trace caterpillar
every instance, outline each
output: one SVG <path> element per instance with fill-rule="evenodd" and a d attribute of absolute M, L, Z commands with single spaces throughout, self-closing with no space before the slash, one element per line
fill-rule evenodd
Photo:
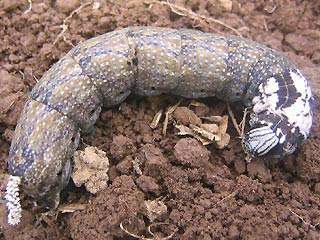
<path fill-rule="evenodd" d="M 8 158 L 8 171 L 13 176 L 21 176 L 21 187 L 27 194 L 51 208 L 59 204 L 59 194 L 69 181 L 71 166 L 71 159 L 79 143 L 80 131 L 86 133 L 91 131 L 103 105 L 109 107 L 121 103 L 131 93 L 147 96 L 169 93 L 189 98 L 215 96 L 228 102 L 241 102 L 251 110 L 249 123 L 242 139 L 244 151 L 253 157 L 277 156 L 282 157 L 292 153 L 306 140 L 312 126 L 312 95 L 308 82 L 298 69 L 283 55 L 261 44 L 248 39 L 236 36 L 224 36 L 193 30 L 183 29 L 179 30 L 155 27 L 130 27 L 100 35 L 83 42 L 73 48 L 46 72 L 34 87 L 17 123 Z"/>

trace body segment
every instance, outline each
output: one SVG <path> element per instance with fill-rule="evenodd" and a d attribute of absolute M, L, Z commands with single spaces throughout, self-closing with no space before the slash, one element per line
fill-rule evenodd
<path fill-rule="evenodd" d="M 113 106 L 120 103 L 132 92 L 142 95 L 156 95 L 162 93 L 170 93 L 192 98 L 216 96 L 229 102 L 242 101 L 244 105 L 251 108 L 250 124 L 242 140 L 245 151 L 252 156 L 272 155 L 281 157 L 291 153 L 300 146 L 309 134 L 312 123 L 312 115 L 310 107 L 311 93 L 308 83 L 303 76 L 289 60 L 273 50 L 265 46 L 247 39 L 233 36 L 227 37 L 186 29 L 180 30 L 151 27 L 130 27 L 102 35 L 86 41 L 75 47 L 43 76 L 34 88 L 17 125 L 11 148 L 8 162 L 10 175 L 22 176 L 22 186 L 27 193 L 39 200 L 49 198 L 47 205 L 56 206 L 59 201 L 59 193 L 69 180 L 70 168 L 70 159 L 77 148 L 80 130 L 86 132 L 91 130 L 103 106 Z"/>

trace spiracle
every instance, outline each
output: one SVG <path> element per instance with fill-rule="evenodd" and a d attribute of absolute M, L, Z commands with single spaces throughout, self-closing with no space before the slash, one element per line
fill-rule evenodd
<path fill-rule="evenodd" d="M 81 43 L 75 47 L 47 71 L 33 89 L 19 119 L 12 142 L 8 162 L 9 174 L 22 177 L 22 189 L 31 196 L 51 207 L 56 207 L 59 202 L 59 193 L 69 181 L 71 166 L 70 160 L 78 146 L 80 132 L 90 132 L 99 115 L 102 106 L 113 106 L 123 101 L 131 93 L 147 96 L 169 93 L 191 98 L 215 96 L 231 103 L 242 101 L 245 106 L 251 109 L 249 125 L 242 139 L 244 150 L 253 157 L 263 157 L 269 155 L 281 157 L 290 154 L 300 147 L 309 134 L 312 123 L 312 113 L 311 108 L 312 94 L 306 79 L 287 58 L 268 47 L 248 39 L 234 36 L 226 37 L 194 30 L 181 30 L 153 27 L 130 27 L 101 35 Z"/>

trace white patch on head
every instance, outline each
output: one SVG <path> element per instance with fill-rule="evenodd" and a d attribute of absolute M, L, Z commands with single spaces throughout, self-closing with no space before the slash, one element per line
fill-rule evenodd
<path fill-rule="evenodd" d="M 269 104 L 268 103 L 264 103 L 261 99 L 255 103 L 253 107 L 253 112 L 257 114 L 263 111 L 268 110 L 269 106 Z"/>
<path fill-rule="evenodd" d="M 293 82 L 293 84 L 296 90 L 300 95 L 290 107 L 284 108 L 283 107 L 277 108 L 277 104 L 279 100 L 279 97 L 277 92 L 279 89 L 279 85 L 276 78 L 272 77 L 268 79 L 264 83 L 260 84 L 259 89 L 260 95 L 253 98 L 253 112 L 257 114 L 263 111 L 281 116 L 281 117 L 286 116 L 288 120 L 292 127 L 298 127 L 301 133 L 306 137 L 309 133 L 311 129 L 312 123 L 312 115 L 311 111 L 310 100 L 312 95 L 311 90 L 307 81 L 298 69 L 294 70 L 290 70 L 289 74 Z M 283 138 L 280 139 L 284 142 Z"/>
<path fill-rule="evenodd" d="M 295 103 L 289 107 L 279 109 L 275 112 L 287 116 L 289 122 L 295 127 L 299 127 L 301 133 L 306 137 L 309 133 L 311 129 L 312 123 L 312 116 L 310 103 L 309 103 L 312 95 L 311 90 L 307 81 L 304 77 L 299 70 L 294 71 L 290 70 L 290 75 L 293 81 L 293 83 L 298 93 L 302 95 L 296 99 Z"/>
<path fill-rule="evenodd" d="M 270 77 L 265 83 L 260 84 L 259 88 L 260 96 L 258 96 L 254 97 L 253 102 L 254 105 L 253 110 L 256 113 L 260 113 L 260 112 L 268 110 L 270 112 L 275 111 L 277 103 L 278 103 L 279 99 L 277 92 L 279 90 L 279 86 L 276 79 L 274 77 Z"/>
<path fill-rule="evenodd" d="M 273 77 L 272 77 L 268 79 L 263 89 L 261 89 L 263 91 L 260 91 L 261 93 L 268 94 L 268 95 L 271 94 L 275 93 L 279 90 L 279 86 L 276 79 Z M 260 90 L 260 87 L 259 89 Z"/>
<path fill-rule="evenodd" d="M 291 69 L 290 74 L 290 75 L 294 83 L 295 89 L 296 87 L 297 92 L 301 93 L 302 97 L 301 95 L 302 98 L 306 98 L 311 96 L 311 89 L 309 88 L 307 80 L 305 78 L 299 70 L 293 71 Z"/>

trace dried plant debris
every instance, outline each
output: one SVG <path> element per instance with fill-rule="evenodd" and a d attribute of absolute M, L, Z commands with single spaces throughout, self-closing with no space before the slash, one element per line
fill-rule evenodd
<path fill-rule="evenodd" d="M 158 111 L 155 115 L 152 122 L 151 121 L 150 128 L 153 129 L 157 128 L 157 127 L 163 114 L 163 110 L 162 109 Z"/>
<path fill-rule="evenodd" d="M 73 204 L 60 205 L 58 210 L 62 213 L 74 213 L 72 212 L 83 210 L 87 208 L 88 206 L 87 204 L 75 203 L 71 203 Z"/>
<path fill-rule="evenodd" d="M 163 131 L 162 131 L 164 136 L 166 136 L 167 127 L 169 122 L 169 120 L 172 116 L 172 114 L 178 107 L 181 103 L 182 99 L 180 99 L 179 102 L 174 105 L 169 107 L 165 113 L 165 118 L 163 126 Z"/>
<path fill-rule="evenodd" d="M 142 171 L 140 167 L 140 162 L 138 158 L 136 158 L 132 160 L 133 171 L 138 175 L 140 176 L 142 175 Z"/>
<path fill-rule="evenodd" d="M 181 103 L 181 99 L 178 103 L 168 108 L 168 109 L 165 113 L 165 119 L 163 125 L 163 134 L 165 137 L 167 128 L 169 121 L 173 121 L 174 125 L 179 131 L 176 135 L 187 136 L 191 136 L 198 140 L 204 145 L 213 144 L 216 148 L 221 149 L 225 148 L 229 144 L 230 140 L 230 135 L 226 133 L 228 126 L 228 115 L 218 116 L 205 116 L 202 114 L 207 114 L 209 110 L 208 106 L 201 102 L 191 101 L 188 107 L 184 106 L 179 106 Z M 159 125 L 160 120 L 163 115 L 163 111 L 159 110 L 155 115 L 150 125 L 151 128 L 154 129 Z M 196 107 L 195 112 L 189 107 Z"/>
<path fill-rule="evenodd" d="M 178 123 L 174 126 L 180 131 L 176 134 L 183 136 L 191 136 L 198 140 L 204 145 L 213 144 L 216 148 L 221 149 L 225 148 L 228 144 L 230 140 L 230 136 L 227 132 L 228 124 L 228 115 L 221 116 L 217 116 L 199 117 L 190 109 L 186 107 L 177 107 L 173 115 L 174 120 Z M 207 122 L 209 123 L 203 123 L 203 120 Z M 191 105 L 195 106 L 194 103 Z"/>
<path fill-rule="evenodd" d="M 207 139 L 211 142 L 221 141 L 221 137 L 213 132 L 207 130 L 201 126 L 201 127 L 196 126 L 192 124 L 190 124 L 190 127 L 192 131 L 198 134 L 199 134 L 206 139 Z M 210 129 L 214 129 L 215 124 L 212 125 L 214 126 Z"/>
<path fill-rule="evenodd" d="M 150 221 L 150 222 L 154 222 L 157 219 L 163 215 L 167 213 L 167 207 L 164 203 L 163 201 L 156 199 L 154 200 L 147 200 L 146 199 L 145 204 L 147 211 L 147 216 Z"/>
<path fill-rule="evenodd" d="M 109 162 L 108 158 L 105 152 L 94 147 L 88 147 L 83 151 L 80 150 L 75 152 L 74 157 L 74 167 L 72 175 L 73 180 L 76 186 L 80 187 L 83 183 L 86 188 L 90 193 L 94 194 L 105 188 L 107 186 L 107 182 L 109 178 L 108 176 Z"/>

